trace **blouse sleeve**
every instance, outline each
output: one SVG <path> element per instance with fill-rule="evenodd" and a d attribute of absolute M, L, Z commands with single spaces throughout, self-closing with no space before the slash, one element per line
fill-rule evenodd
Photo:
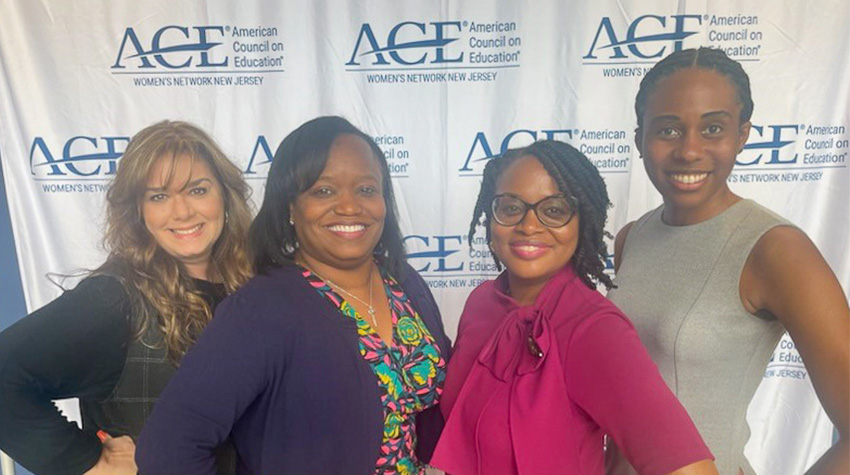
<path fill-rule="evenodd" d="M 36 473 L 65 474 L 80 474 L 94 466 L 101 454 L 101 443 L 93 431 L 85 432 L 61 415 L 52 400 L 72 397 L 102 399 L 109 395 L 119 380 L 126 357 L 126 343 L 130 335 L 129 301 L 121 283 L 110 276 L 96 276 L 84 280 L 75 288 L 0 333 L 0 447 L 23 466 Z"/>
<path fill-rule="evenodd" d="M 576 330 L 571 339 L 565 363 L 565 370 L 571 397 L 614 441 L 638 472 L 645 475 L 665 474 L 698 461 L 713 458 L 686 411 L 666 385 L 630 323 L 620 315 L 608 313 L 590 319 Z"/>
<path fill-rule="evenodd" d="M 226 440 L 236 422 L 265 387 L 270 364 L 285 364 L 281 361 L 269 362 L 265 355 L 270 339 L 281 336 L 265 334 L 261 318 L 250 300 L 234 294 L 219 304 L 213 318 L 195 344 L 181 361 L 181 365 L 161 395 L 139 438 L 136 450 L 136 461 L 141 473 L 157 474 L 169 473 L 215 474 L 213 449 Z"/>

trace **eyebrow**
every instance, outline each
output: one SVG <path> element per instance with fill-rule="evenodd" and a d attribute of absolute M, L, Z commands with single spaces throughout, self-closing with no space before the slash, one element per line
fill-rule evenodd
<path fill-rule="evenodd" d="M 706 119 L 716 117 L 732 117 L 732 114 L 726 111 L 721 110 L 719 111 L 715 111 L 709 112 L 702 114 L 701 119 Z M 680 120 L 679 116 L 672 114 L 662 115 L 654 117 L 650 120 L 650 124 L 651 123 L 662 121 L 671 121 Z"/>
<path fill-rule="evenodd" d="M 522 198 L 516 194 L 508 192 L 505 192 L 494 195 L 494 197 L 507 196 L 514 198 L 527 204 L 535 204 L 533 203 L 528 203 Z M 559 198 L 569 199 L 565 193 L 560 192 L 555 194 L 544 197 L 537 201 L 537 203 L 544 201 L 551 198 Z"/>
<path fill-rule="evenodd" d="M 355 177 L 355 181 L 372 180 L 379 182 L 383 181 L 383 176 L 375 176 L 371 174 L 364 174 L 359 176 Z M 335 180 L 334 178 L 326 175 L 320 175 L 316 180 L 316 182 L 323 181 L 330 182 L 334 182 Z"/>
<path fill-rule="evenodd" d="M 211 179 L 207 177 L 204 177 L 191 181 L 185 184 L 179 191 L 182 191 L 186 189 L 194 187 L 206 181 L 207 182 L 212 183 Z M 164 186 L 162 187 L 146 188 L 146 192 L 159 192 L 166 191 L 168 187 Z"/>
<path fill-rule="evenodd" d="M 732 117 L 732 114 L 724 110 L 720 110 L 722 111 L 715 111 L 706 113 L 702 115 L 703 119 L 707 118 L 716 117 Z"/>

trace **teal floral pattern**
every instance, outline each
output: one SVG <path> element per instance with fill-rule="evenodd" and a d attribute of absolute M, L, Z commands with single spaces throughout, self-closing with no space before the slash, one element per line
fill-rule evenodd
<path fill-rule="evenodd" d="M 315 289 L 337 306 L 342 314 L 355 320 L 359 339 L 360 353 L 373 369 L 381 392 L 381 399 L 384 411 L 384 425 L 383 438 L 374 473 L 382 475 L 421 475 L 425 473 L 425 465 L 418 461 L 415 454 L 416 441 L 415 424 L 415 414 L 436 404 L 442 391 L 445 375 L 446 363 L 432 337 L 401 287 L 393 277 L 381 270 L 385 293 L 391 312 L 393 324 L 393 337 L 391 345 L 386 344 L 367 320 L 361 317 L 354 308 L 320 278 L 308 270 L 302 268 L 302 274 Z"/>

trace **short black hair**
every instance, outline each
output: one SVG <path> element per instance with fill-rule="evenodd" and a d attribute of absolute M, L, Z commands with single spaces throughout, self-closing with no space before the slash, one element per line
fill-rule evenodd
<path fill-rule="evenodd" d="M 736 92 L 737 98 L 741 108 L 739 119 L 741 124 L 751 119 L 754 106 L 752 98 L 749 78 L 740 63 L 728 57 L 723 50 L 705 47 L 701 47 L 697 49 L 686 49 L 672 53 L 654 65 L 641 81 L 635 101 L 635 110 L 637 117 L 638 128 L 642 127 L 647 98 L 655 89 L 660 80 L 682 69 L 695 68 L 713 70 L 729 79 Z"/>
<path fill-rule="evenodd" d="M 290 223 L 290 205 L 294 203 L 299 194 L 311 187 L 316 181 L 325 167 L 332 144 L 340 135 L 349 134 L 363 139 L 369 146 L 379 164 L 382 178 L 383 196 L 386 208 L 383 231 L 375 251 L 375 256 L 384 267 L 397 278 L 401 279 L 405 257 L 404 245 L 399 225 L 389 170 L 384 154 L 372 138 L 343 118 L 336 116 L 324 116 L 306 122 L 285 137 L 275 152 L 269 171 L 262 205 L 249 230 L 249 241 L 256 273 L 264 273 L 270 269 L 294 263 L 294 253 L 298 246 L 295 228 Z"/>
<path fill-rule="evenodd" d="M 484 168 L 482 187 L 477 199 L 469 231 L 468 238 L 471 246 L 477 226 L 485 226 L 487 243 L 491 241 L 492 201 L 496 192 L 498 181 L 504 171 L 517 159 L 529 155 L 537 158 L 555 182 L 561 192 L 576 199 L 578 203 L 579 225 L 579 238 L 575 253 L 570 261 L 578 275 L 588 287 L 595 289 L 598 281 L 608 289 L 614 287 L 611 278 L 604 272 L 608 255 L 604 237 L 614 238 L 604 228 L 607 218 L 607 211 L 611 206 L 605 183 L 597 169 L 585 155 L 567 143 L 553 140 L 541 140 L 526 147 L 510 150 L 490 160 Z M 494 253 L 497 268 L 501 270 L 501 264 Z"/>

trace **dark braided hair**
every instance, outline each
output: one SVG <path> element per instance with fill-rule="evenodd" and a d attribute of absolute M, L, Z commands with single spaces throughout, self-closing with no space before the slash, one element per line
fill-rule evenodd
<path fill-rule="evenodd" d="M 614 237 L 603 229 L 607 219 L 607 210 L 611 205 L 604 181 L 597 169 L 581 152 L 566 143 L 552 140 L 542 140 L 523 148 L 509 150 L 490 160 L 484 169 L 482 186 L 477 199 L 469 229 L 468 238 L 471 246 L 477 226 L 481 224 L 485 227 L 487 243 L 491 241 L 492 201 L 496 192 L 498 181 L 504 171 L 517 159 L 529 155 L 537 158 L 555 182 L 561 192 L 576 199 L 578 204 L 579 226 L 579 237 L 577 247 L 571 262 L 578 276 L 592 289 L 596 288 L 596 282 L 600 282 L 608 289 L 614 287 L 611 278 L 604 272 L 606 259 L 608 255 L 604 237 Z M 493 257 L 498 269 L 503 268 L 494 253 Z"/>
<path fill-rule="evenodd" d="M 638 128 L 642 127 L 647 99 L 655 90 L 659 81 L 680 70 L 691 68 L 707 69 L 715 71 L 728 79 L 736 91 L 738 101 L 741 106 L 740 123 L 748 122 L 752 115 L 754 106 L 751 94 L 749 78 L 740 63 L 728 57 L 723 50 L 704 47 L 697 49 L 688 49 L 674 52 L 653 66 L 642 80 L 635 101 L 635 110 L 637 117 Z"/>

